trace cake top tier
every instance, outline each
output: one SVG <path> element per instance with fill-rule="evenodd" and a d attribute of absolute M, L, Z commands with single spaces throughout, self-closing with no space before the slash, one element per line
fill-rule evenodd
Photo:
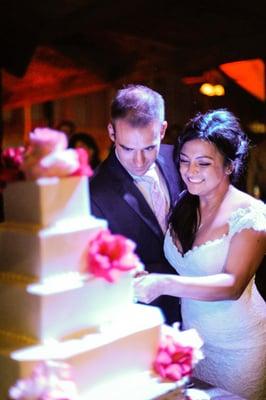
<path fill-rule="evenodd" d="M 25 147 L 9 148 L 3 151 L 0 169 L 0 183 L 7 186 L 4 192 L 4 206 L 5 218 L 7 222 L 31 223 L 43 226 L 48 226 L 61 220 L 87 217 L 90 213 L 88 185 L 87 177 L 91 175 L 92 171 L 88 162 L 88 156 L 84 149 L 68 149 L 66 135 L 62 132 L 47 128 L 36 128 L 29 136 L 29 142 Z"/>
<path fill-rule="evenodd" d="M 89 185 L 87 177 L 69 177 L 60 179 L 55 177 L 50 178 L 40 178 L 34 181 L 21 181 L 9 183 L 4 191 L 4 208 L 5 218 L 7 222 L 24 223 L 36 224 L 42 226 L 48 226 L 67 219 L 74 219 L 87 218 L 90 214 L 90 206 L 88 185 Z"/>

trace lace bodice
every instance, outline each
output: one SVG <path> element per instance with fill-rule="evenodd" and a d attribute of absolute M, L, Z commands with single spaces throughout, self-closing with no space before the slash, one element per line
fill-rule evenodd
<path fill-rule="evenodd" d="M 258 372 L 258 368 L 265 371 L 266 365 L 266 305 L 256 288 L 253 277 L 239 299 L 235 300 L 215 301 L 201 301 L 185 298 L 181 300 L 182 315 L 184 328 L 196 328 L 204 341 L 205 359 L 196 369 L 196 375 L 200 378 L 224 388 L 249 399 L 256 400 L 266 398 L 266 379 L 261 383 L 261 378 Z M 164 251 L 167 259 L 180 275 L 187 276 L 206 276 L 223 272 L 231 240 L 234 235 L 244 229 L 253 229 L 257 231 L 266 231 L 266 205 L 262 202 L 255 199 L 248 208 L 239 208 L 232 213 L 228 221 L 228 232 L 215 240 L 210 240 L 201 245 L 194 247 L 183 255 L 179 252 L 172 239 L 168 230 L 166 234 L 164 245 Z M 236 373 L 232 371 L 233 367 L 239 375 L 236 380 Z M 249 380 L 244 377 L 250 375 Z"/>
<path fill-rule="evenodd" d="M 266 205 L 260 201 L 254 201 L 253 204 L 246 208 L 238 208 L 237 210 L 233 211 L 228 221 L 228 233 L 214 240 L 210 240 L 201 245 L 195 247 L 185 253 L 184 256 L 180 253 L 174 244 L 170 235 L 170 230 L 167 231 L 164 244 L 164 250 L 166 257 L 172 266 L 176 269 L 179 274 L 189 276 L 199 276 L 212 274 L 222 272 L 225 262 L 231 239 L 233 235 L 242 230 L 251 228 L 258 231 L 266 231 Z M 217 262 L 213 262 L 214 258 Z M 220 257 L 217 259 L 217 254 Z"/>

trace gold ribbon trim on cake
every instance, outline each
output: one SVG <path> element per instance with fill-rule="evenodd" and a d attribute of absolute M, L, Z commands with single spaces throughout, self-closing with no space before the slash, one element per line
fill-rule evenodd
<path fill-rule="evenodd" d="M 33 337 L 17 333 L 11 331 L 7 331 L 3 329 L 0 329 L 0 353 L 1 351 L 1 347 L 5 348 L 12 348 L 12 349 L 24 347 L 26 346 L 41 345 L 45 343 L 48 345 L 49 341 L 40 341 Z M 87 336 L 91 334 L 99 333 L 102 331 L 100 325 L 96 325 L 65 335 L 60 337 L 54 340 L 55 343 L 61 343 L 73 340 L 82 339 Z M 52 343 L 50 339 L 50 345 Z"/>
<path fill-rule="evenodd" d="M 14 231 L 21 232 L 28 231 L 31 233 L 35 234 L 44 229 L 45 227 L 39 224 L 25 223 L 18 223 L 12 222 L 6 221 L 8 222 L 2 222 L 0 225 L 0 231 L 8 231 L 9 233 L 11 232 L 13 233 Z"/>
<path fill-rule="evenodd" d="M 33 276 L 25 275 L 16 273 L 8 272 L 0 272 L 0 283 L 3 284 L 15 284 L 23 286 L 35 283 L 38 281 L 38 278 Z"/>
<path fill-rule="evenodd" d="M 29 345 L 34 345 L 38 344 L 38 340 L 34 338 L 26 335 L 20 334 L 15 333 L 10 331 L 6 331 L 2 329 L 0 329 L 0 343 L 4 343 L 7 342 L 10 346 L 12 343 L 12 346 L 17 347 Z"/>

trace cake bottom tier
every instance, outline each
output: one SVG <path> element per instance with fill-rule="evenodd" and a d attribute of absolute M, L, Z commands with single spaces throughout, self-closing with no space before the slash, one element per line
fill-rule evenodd
<path fill-rule="evenodd" d="M 39 362 L 43 360 L 60 360 L 69 364 L 72 368 L 74 380 L 78 389 L 80 400 L 87 400 L 94 397 L 89 396 L 89 392 L 120 379 L 126 380 L 136 374 L 150 370 L 158 347 L 163 319 L 160 310 L 154 307 L 134 304 L 128 307 L 128 313 L 120 319 L 101 327 L 101 333 L 92 333 L 84 337 L 63 342 L 52 341 L 43 345 L 33 346 L 12 351 L 7 351 L 6 343 L 2 340 L 0 356 L 0 371 L 1 381 L 0 398 L 6 398 L 9 387 L 18 379 L 28 377 Z"/>
<path fill-rule="evenodd" d="M 79 400 L 87 400 L 91 399 L 96 400 L 102 400 L 106 399 L 111 400 L 188 400 L 183 390 L 183 382 L 164 382 L 150 370 L 141 372 L 129 374 L 130 375 L 102 384 L 90 389 L 83 393 Z M 197 400 L 210 400 L 210 398 L 205 396 L 206 397 L 198 397 Z"/>

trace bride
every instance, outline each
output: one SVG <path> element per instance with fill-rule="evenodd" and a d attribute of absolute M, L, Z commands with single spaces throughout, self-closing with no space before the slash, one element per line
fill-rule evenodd
<path fill-rule="evenodd" d="M 253 278 L 266 250 L 266 204 L 239 190 L 233 184 L 240 174 L 248 151 L 248 141 L 235 116 L 224 108 L 197 115 L 189 121 L 179 139 L 177 150 L 177 160 L 181 176 L 187 189 L 180 197 L 170 217 L 164 244 L 165 255 L 179 275 L 148 274 L 135 279 L 135 294 L 139 301 L 148 303 L 161 295 L 171 295 L 181 298 L 183 329 L 196 328 L 204 342 L 204 359 L 195 368 L 194 375 L 198 378 L 250 400 L 262 400 L 266 398 L 266 305 L 256 288 Z"/>

